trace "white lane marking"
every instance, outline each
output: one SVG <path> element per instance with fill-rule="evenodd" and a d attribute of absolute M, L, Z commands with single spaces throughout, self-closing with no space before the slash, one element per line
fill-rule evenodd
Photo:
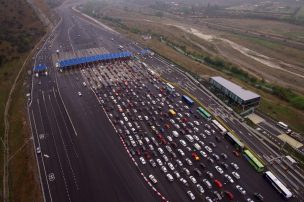
<path fill-rule="evenodd" d="M 79 158 L 79 156 L 77 150 L 76 150 L 74 142 L 70 135 L 69 134 L 69 138 L 72 144 L 73 150 L 77 158 Z M 54 88 L 53 88 L 52 92 L 53 92 L 57 106 L 59 107 L 59 105 L 56 94 L 55 92 L 56 92 Z M 68 132 L 68 129 L 65 119 L 63 118 L 64 123 L 67 130 Z M 59 110 L 62 117 L 63 117 L 61 110 Z"/>
<path fill-rule="evenodd" d="M 56 142 L 53 136 L 52 134 L 52 136 L 54 143 L 55 148 L 59 163 L 59 164 L 63 178 L 65 186 L 66 191 L 69 201 L 71 201 L 69 194 L 68 188 L 65 177 L 62 167 L 62 166 L 59 155 Z M 42 117 L 41 108 L 39 103 L 38 101 L 38 106 L 40 114 L 41 122 L 44 129 L 44 127 Z M 49 119 L 48 114 L 46 114 L 48 119 Z"/>
<path fill-rule="evenodd" d="M 51 200 L 52 202 L 52 197 L 50 189 L 47 178 L 46 170 L 44 162 L 44 160 L 45 159 L 41 158 L 44 172 L 45 177 L 46 181 L 49 194 Z M 33 110 L 31 111 L 32 113 L 33 120 L 35 132 L 36 134 L 39 147 L 41 148 L 40 143 L 38 136 L 38 132 L 36 124 L 34 115 Z M 44 191 L 44 188 L 41 181 L 42 190 Z M 39 106 L 39 99 L 37 99 L 37 102 Z M 38 164 L 38 169 L 40 169 L 39 166 L 39 162 L 37 162 Z M 34 149 L 35 151 L 36 154 L 36 145 Z M 45 195 L 43 194 L 44 195 L 44 199 L 45 199 Z M 38 156 L 37 159 L 38 161 Z M 35 143 L 35 140 L 34 141 Z"/>
<path fill-rule="evenodd" d="M 66 157 L 67 157 L 69 166 L 72 172 L 73 179 L 76 186 L 76 189 L 79 190 L 79 188 L 76 177 L 75 173 L 72 167 L 71 161 L 68 154 L 67 147 L 64 141 L 62 136 L 62 132 L 59 126 L 58 122 L 56 118 L 56 115 L 53 104 L 52 103 L 50 95 L 48 95 L 49 99 L 49 100 L 51 104 L 52 111 L 55 118 L 55 120 L 60 136 L 64 149 Z"/>

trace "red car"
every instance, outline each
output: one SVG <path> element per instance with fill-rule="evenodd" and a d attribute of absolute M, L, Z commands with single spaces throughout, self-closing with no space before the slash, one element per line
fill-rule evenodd
<path fill-rule="evenodd" d="M 222 188 L 223 186 L 221 182 L 219 180 L 215 179 L 214 181 L 215 185 L 219 188 Z"/>
<path fill-rule="evenodd" d="M 233 153 L 235 156 L 239 157 L 240 155 L 238 151 L 234 150 Z"/>
<path fill-rule="evenodd" d="M 193 152 L 191 155 L 192 155 L 193 159 L 197 161 L 201 159 L 200 158 L 197 154 Z"/>
<path fill-rule="evenodd" d="M 229 200 L 233 200 L 234 197 L 232 193 L 228 191 L 225 191 L 225 193 L 227 197 Z"/>

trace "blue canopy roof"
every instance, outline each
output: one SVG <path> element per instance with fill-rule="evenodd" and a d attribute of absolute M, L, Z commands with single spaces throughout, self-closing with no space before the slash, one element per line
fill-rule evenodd
<path fill-rule="evenodd" d="M 47 70 L 47 66 L 44 64 L 40 64 L 38 65 L 33 67 L 33 71 L 37 72 L 42 71 L 43 71 Z"/>
<path fill-rule="evenodd" d="M 64 68 L 75 65 L 88 63 L 91 62 L 102 61 L 116 59 L 130 57 L 132 56 L 132 53 L 127 51 L 123 52 L 113 53 L 109 53 L 97 55 L 84 57 L 68 59 L 66 60 L 59 61 L 59 66 L 60 68 Z"/>

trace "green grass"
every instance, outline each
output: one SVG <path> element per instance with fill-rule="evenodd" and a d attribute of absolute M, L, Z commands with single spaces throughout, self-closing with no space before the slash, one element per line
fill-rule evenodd
<path fill-rule="evenodd" d="M 304 21 L 304 6 L 302 6 L 300 10 L 297 12 L 296 17 L 298 19 L 303 19 Z"/>
<path fill-rule="evenodd" d="M 15 79 L 26 57 L 38 41 L 45 33 L 44 26 L 39 20 L 30 6 L 26 1 L 18 0 L 7 1 L 5 0 L 0 0 L 0 8 L 1 14 L 0 23 L 2 26 L 0 32 L 0 55 L 2 59 L 0 65 L 0 135 L 2 139 L 4 135 L 4 110 L 9 93 Z M 36 165 L 31 152 L 33 147 L 30 144 L 23 148 L 21 152 L 16 155 L 9 165 L 9 197 L 10 201 L 23 201 L 27 202 L 38 201 L 42 201 L 40 196 L 39 185 L 34 179 L 37 174 Z M 26 115 L 23 109 L 26 109 L 25 102 L 24 86 L 23 85 L 25 72 L 23 72 L 18 82 L 12 97 L 12 102 L 9 111 L 9 123 L 10 121 L 9 139 L 10 155 L 13 155 L 23 144 L 29 133 L 26 121 Z M 1 142 L 0 149 L 1 154 L 0 157 L 0 188 L 2 193 L 3 185 L 2 181 L 3 165 L 3 146 Z M 1 200 L 3 195 L 0 194 Z"/>
<path fill-rule="evenodd" d="M 304 133 L 304 114 L 301 112 L 285 105 L 284 105 L 270 101 L 271 100 L 262 99 L 259 108 L 260 111 L 272 117 L 276 120 L 280 120 L 285 122 L 291 127 L 297 131 Z"/>

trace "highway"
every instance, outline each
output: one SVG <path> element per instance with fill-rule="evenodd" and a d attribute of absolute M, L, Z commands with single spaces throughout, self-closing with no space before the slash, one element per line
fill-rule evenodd
<path fill-rule="evenodd" d="M 41 154 L 37 154 L 45 200 L 46 201 L 157 201 L 160 197 L 153 193 L 138 173 L 134 165 L 121 145 L 120 138 L 116 138 L 114 129 L 99 106 L 94 94 L 90 91 L 83 91 L 83 99 L 79 99 L 77 92 L 82 90 L 83 86 L 77 85 L 82 78 L 80 73 L 76 71 L 72 74 L 59 74 L 52 64 L 51 55 L 58 49 L 62 51 L 71 51 L 79 49 L 104 46 L 109 51 L 118 51 L 113 44 L 106 44 L 113 35 L 82 18 L 73 11 L 70 5 L 64 4 L 58 9 L 58 13 L 62 20 L 57 28 L 52 32 L 51 36 L 47 41 L 36 57 L 36 64 L 43 63 L 49 67 L 49 75 L 33 78 L 33 82 L 28 112 L 36 147 L 41 147 Z"/>
<path fill-rule="evenodd" d="M 46 64 L 48 68 L 48 76 L 32 77 L 31 97 L 28 103 L 28 114 L 36 149 L 41 147 L 41 153 L 37 153 L 37 159 L 44 197 L 45 201 L 139 201 L 161 201 L 161 197 L 155 193 L 141 175 L 141 171 L 145 173 L 150 170 L 136 166 L 126 151 L 120 138 L 96 96 L 95 92 L 82 84 L 86 79 L 79 69 L 75 69 L 60 73 L 54 66 L 52 58 L 58 48 L 62 52 L 73 52 L 84 49 L 102 47 L 109 52 L 119 52 L 118 46 L 122 44 L 131 52 L 137 52 L 142 48 L 121 35 L 97 24 L 93 21 L 76 12 L 71 7 L 76 5 L 68 1 L 55 10 L 61 19 L 35 57 L 35 64 Z M 142 59 L 157 71 L 161 70 L 161 76 L 180 85 L 192 94 L 197 96 L 200 101 L 220 117 L 254 150 L 262 157 L 274 157 L 278 155 L 267 147 L 236 119 L 222 106 L 217 102 L 206 92 L 201 89 L 169 62 L 156 54 L 154 58 Z M 280 199 L 274 190 L 269 186 L 263 190 L 259 187 L 259 183 L 265 183 L 261 178 L 255 182 L 250 180 L 258 176 L 244 159 L 238 162 L 244 169 L 241 173 L 249 187 L 258 190 L 266 195 L 268 191 L 273 193 L 268 199 L 276 201 Z M 169 201 L 188 201 L 188 197 L 180 187 L 166 183 L 158 187 L 162 195 Z M 279 172 L 282 177 L 292 174 L 295 178 L 300 175 L 289 169 L 288 173 Z M 283 170 L 279 165 L 273 165 L 273 170 Z M 300 182 L 294 181 L 292 187 L 299 187 Z M 77 92 L 82 92 L 81 98 Z M 227 150 L 223 145 L 222 151 Z"/>

